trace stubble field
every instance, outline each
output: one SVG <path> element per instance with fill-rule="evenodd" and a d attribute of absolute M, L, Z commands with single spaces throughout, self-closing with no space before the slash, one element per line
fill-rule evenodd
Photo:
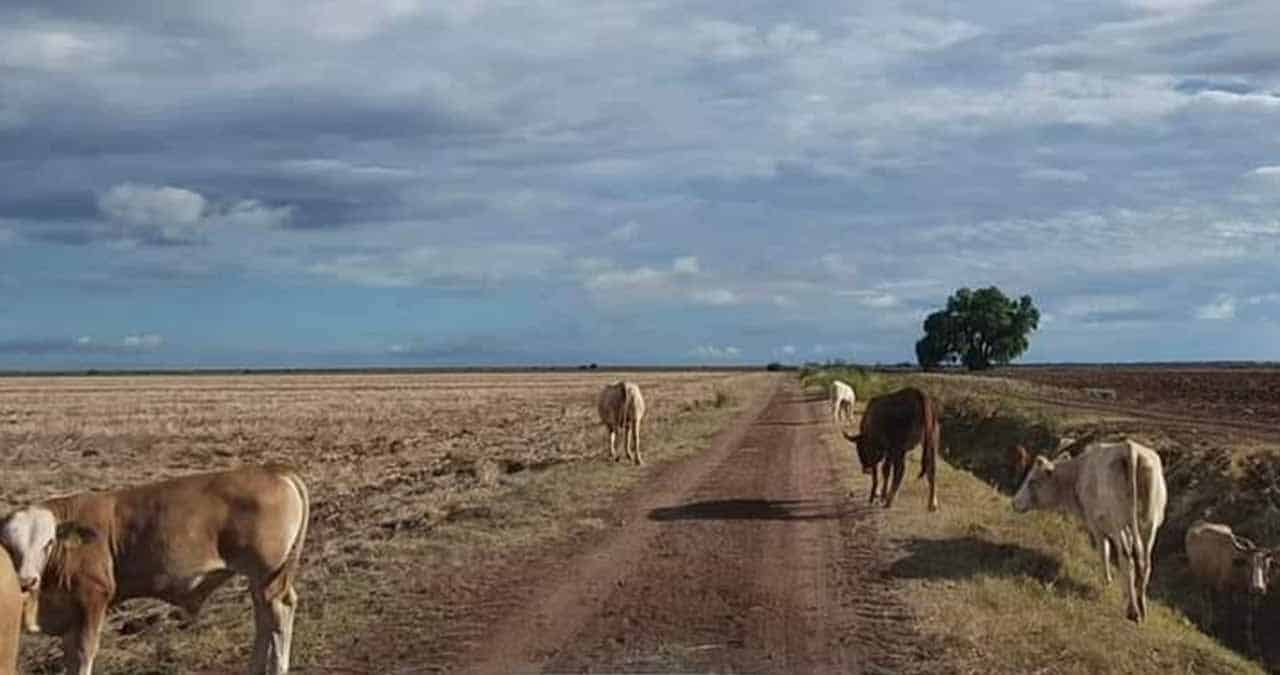
<path fill-rule="evenodd" d="M 417 657 L 416 667 L 432 668 L 430 651 L 405 639 L 417 635 L 426 640 L 444 607 L 428 591 L 445 592 L 431 583 L 517 549 L 604 526 L 590 517 L 591 503 L 626 488 L 648 471 L 603 461 L 605 437 L 595 410 L 595 396 L 604 384 L 624 377 L 640 383 L 649 405 L 641 440 L 647 461 L 659 464 L 694 452 L 768 380 L 763 373 L 542 373 L 528 374 L 296 375 L 0 378 L 0 451 L 7 468 L 0 476 L 0 507 L 4 510 L 57 495 L 123 486 L 183 474 L 274 460 L 298 466 L 312 493 L 312 519 L 304 556 L 294 662 L 301 672 L 385 672 Z M 241 584 L 234 582 L 216 593 L 193 627 L 181 628 L 177 611 L 150 601 L 132 601 L 111 615 L 96 673 L 235 672 L 243 668 L 251 642 L 252 613 Z M 28 673 L 56 672 L 59 649 L 56 639 L 24 637 L 21 667 Z"/>

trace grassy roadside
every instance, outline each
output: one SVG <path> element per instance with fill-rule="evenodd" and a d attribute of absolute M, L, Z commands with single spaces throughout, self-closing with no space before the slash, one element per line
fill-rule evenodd
<path fill-rule="evenodd" d="M 1091 547 L 1081 525 L 1056 514 L 1015 514 L 1008 495 L 968 470 L 954 466 L 950 455 L 939 467 L 940 512 L 930 514 L 921 507 L 927 484 L 914 478 L 919 467 L 911 467 L 895 508 L 882 514 L 881 533 L 893 551 L 889 574 L 904 583 L 904 599 L 916 614 L 921 632 L 942 651 L 941 672 L 974 673 L 1261 673 L 1263 668 L 1230 650 L 1195 626 L 1178 606 L 1154 592 L 1151 615 L 1141 628 L 1124 619 L 1123 592 L 1118 582 L 1105 587 L 1099 556 Z M 1006 413 L 977 417 L 991 427 L 965 440 L 975 445 L 1015 427 L 1032 438 L 1041 433 L 1047 438 L 1061 431 L 1054 416 L 1019 410 L 1019 423 L 994 421 Z M 850 467 L 849 484 L 856 494 L 865 494 L 866 479 Z M 1170 576 L 1169 565 L 1157 557 L 1153 583 Z M 891 378 L 890 387 L 906 384 L 908 380 Z M 918 462 L 918 451 L 910 454 L 913 466 Z M 845 462 L 853 462 L 849 453 L 842 453 Z"/>

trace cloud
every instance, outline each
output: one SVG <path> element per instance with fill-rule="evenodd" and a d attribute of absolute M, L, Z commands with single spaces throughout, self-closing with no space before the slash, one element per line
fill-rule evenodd
<path fill-rule="evenodd" d="M 902 302 L 898 297 L 890 293 L 880 291 L 858 290 L 850 291 L 837 291 L 836 295 L 843 297 L 849 297 L 855 302 L 862 306 L 874 309 L 884 309 L 901 306 Z"/>
<path fill-rule="evenodd" d="M 1237 305 L 1237 301 L 1233 296 L 1226 294 L 1220 294 L 1216 299 L 1211 302 L 1196 308 L 1195 315 L 1197 319 L 1206 320 L 1230 320 L 1236 318 Z"/>
<path fill-rule="evenodd" d="M 118 355 L 156 351 L 166 343 L 162 336 L 152 333 L 140 333 L 113 340 L 100 341 L 91 336 L 83 335 L 74 338 L 58 337 L 35 337 L 0 340 L 0 354 L 7 354 L 31 356 L 82 355 Z"/>
<path fill-rule="evenodd" d="M 452 288 L 469 287 L 493 287 L 519 280 L 534 279 L 545 275 L 562 263 L 563 255 L 557 246 L 536 244 L 493 244 L 449 247 L 423 246 L 405 250 L 382 250 L 377 252 L 343 255 L 311 264 L 305 270 L 312 275 L 361 286 L 378 287 L 407 287 L 422 286 Z"/>
<path fill-rule="evenodd" d="M 222 205 L 213 205 L 200 193 L 184 188 L 131 183 L 122 183 L 112 187 L 98 196 L 97 208 L 106 221 L 106 227 L 84 231 L 85 242 L 97 238 L 130 240 L 145 244 L 165 245 L 202 243 L 211 231 L 232 227 L 256 229 L 281 227 L 288 223 L 294 210 L 291 206 L 271 207 L 254 200 L 241 200 Z"/>
<path fill-rule="evenodd" d="M 713 306 L 728 306 L 737 304 L 742 301 L 737 294 L 727 289 L 709 289 L 707 290 L 697 290 L 692 292 L 689 297 L 695 304 Z"/>
<path fill-rule="evenodd" d="M 734 360 L 739 359 L 742 355 L 742 351 L 739 347 L 731 346 L 700 345 L 691 350 L 688 355 L 698 358 L 712 360 Z"/>

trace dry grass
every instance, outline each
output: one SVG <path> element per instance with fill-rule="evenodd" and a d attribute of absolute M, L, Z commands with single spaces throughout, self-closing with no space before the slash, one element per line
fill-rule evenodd
<path fill-rule="evenodd" d="M 300 467 L 313 495 L 312 520 L 299 589 L 301 604 L 295 638 L 295 664 L 304 669 L 340 661 L 346 648 L 371 632 L 397 606 L 425 623 L 441 610 L 427 599 L 404 598 L 400 590 L 412 576 L 461 567 L 514 546 L 544 543 L 574 532 L 604 526 L 586 517 L 588 509 L 638 481 L 647 470 L 604 462 L 605 437 L 594 408 L 599 387 L 624 375 L 575 373 L 518 375 L 470 374 L 39 378 L 0 379 L 0 451 L 7 460 L 0 487 L 6 507 L 82 490 L 108 488 L 250 462 L 285 461 Z M 97 673 L 162 673 L 243 667 L 250 646 L 252 615 L 241 586 L 234 582 L 214 595 L 193 629 L 179 629 L 176 616 L 165 606 L 149 601 L 133 601 L 114 613 L 104 639 Z M 641 385 L 649 407 L 641 435 L 646 459 L 655 464 L 693 453 L 765 383 L 765 374 L 639 373 L 626 375 Z M 25 637 L 22 662 L 27 673 L 55 672 L 56 640 Z"/>

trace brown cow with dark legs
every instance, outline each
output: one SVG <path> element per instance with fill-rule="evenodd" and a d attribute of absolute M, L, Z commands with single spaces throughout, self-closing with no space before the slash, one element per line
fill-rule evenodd
<path fill-rule="evenodd" d="M 902 481 L 905 468 L 905 454 L 919 444 L 922 448 L 920 477 L 927 477 L 929 482 L 928 508 L 931 512 L 939 508 L 936 487 L 936 465 L 940 444 L 940 426 L 935 405 L 926 393 L 914 387 L 908 387 L 893 393 L 872 398 L 861 419 L 860 432 L 856 436 L 841 432 L 854 445 L 864 473 L 870 475 L 872 480 L 870 502 L 875 502 L 878 487 L 876 469 L 883 463 L 883 485 L 882 503 L 885 508 L 890 508 Z"/>
<path fill-rule="evenodd" d="M 39 602 L 34 622 L 42 632 L 63 637 L 63 663 L 67 675 L 91 674 L 108 607 L 131 598 L 158 598 L 195 614 L 209 594 L 236 574 L 246 575 L 255 615 L 255 640 L 249 672 L 254 675 L 287 673 L 297 597 L 293 585 L 306 532 L 310 504 L 307 489 L 296 473 L 286 467 L 271 465 L 194 475 L 107 492 L 91 492 L 57 498 L 17 510 L 0 521 L 0 542 L 12 557 L 22 589 L 29 593 L 28 604 Z"/>

